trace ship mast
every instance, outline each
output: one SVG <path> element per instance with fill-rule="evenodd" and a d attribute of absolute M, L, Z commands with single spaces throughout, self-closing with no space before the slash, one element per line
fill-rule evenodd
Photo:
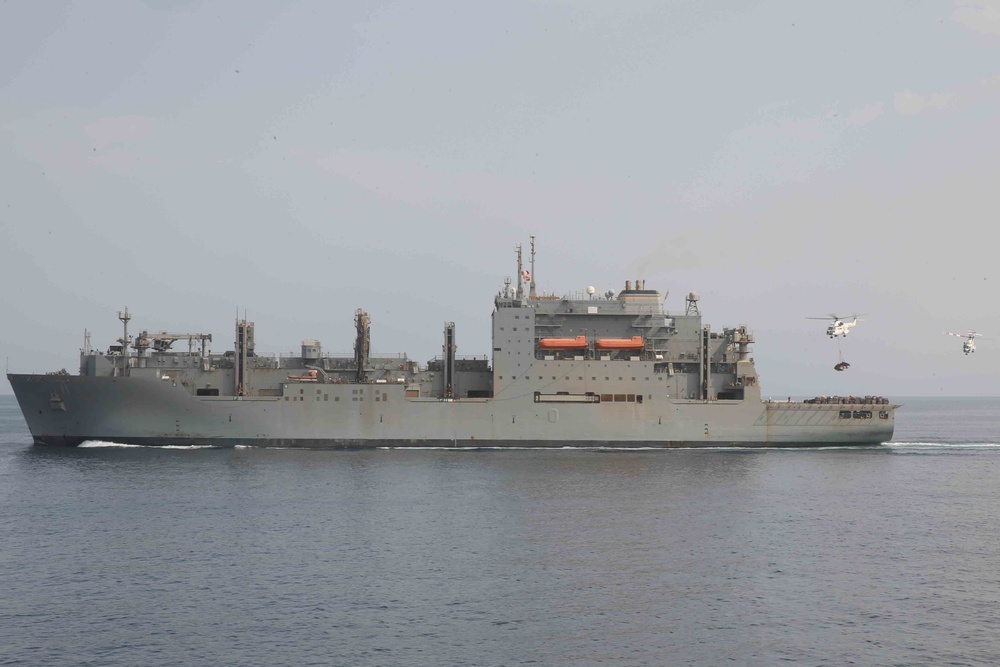
<path fill-rule="evenodd" d="M 530 280 L 529 298 L 534 299 L 536 298 L 535 267 L 535 236 L 531 234 L 530 239 L 531 252 L 530 257 L 530 271 L 529 282 Z"/>
<path fill-rule="evenodd" d="M 516 244 L 515 248 L 517 260 L 517 286 L 515 295 L 518 300 L 523 299 L 523 272 L 522 249 L 521 244 Z"/>
<path fill-rule="evenodd" d="M 455 326 L 454 322 L 445 322 L 444 329 L 443 360 L 443 375 L 444 397 L 448 399 L 454 398 L 455 356 L 456 347 L 455 342 Z"/>
<path fill-rule="evenodd" d="M 361 309 L 357 309 L 355 319 L 356 330 L 355 351 L 355 382 L 363 384 L 366 380 L 366 374 L 365 370 L 370 354 L 370 318 L 367 312 Z"/>
<path fill-rule="evenodd" d="M 249 359 L 253 357 L 255 345 L 254 334 L 254 323 L 247 321 L 246 310 L 242 320 L 238 318 L 238 310 L 237 310 L 236 333 L 236 340 L 234 345 L 236 354 L 235 396 L 248 396 L 249 386 Z M 203 346 L 206 339 L 202 338 Z"/>
<path fill-rule="evenodd" d="M 127 373 L 129 355 L 128 350 L 129 345 L 128 326 L 131 316 L 126 305 L 124 311 L 118 311 L 118 317 L 123 324 L 123 336 L 119 341 L 122 346 L 122 353 L 123 362 L 121 371 L 121 375 L 125 376 Z"/>

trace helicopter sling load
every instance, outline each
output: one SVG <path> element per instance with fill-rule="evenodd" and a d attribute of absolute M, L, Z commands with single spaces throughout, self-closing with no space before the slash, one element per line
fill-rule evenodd
<path fill-rule="evenodd" d="M 838 336 L 846 337 L 850 331 L 860 320 L 860 316 L 856 315 L 849 316 L 852 318 L 849 322 L 848 318 L 832 314 L 826 317 L 807 317 L 806 319 L 830 320 L 831 321 L 827 328 L 826 333 L 831 339 Z"/>
<path fill-rule="evenodd" d="M 975 352 L 976 348 L 975 343 L 975 338 L 982 337 L 982 334 L 976 332 L 972 329 L 969 329 L 967 333 L 963 334 L 948 332 L 946 334 L 966 339 L 963 342 L 963 352 L 967 355 Z"/>
<path fill-rule="evenodd" d="M 850 331 L 860 320 L 858 315 L 852 315 L 850 321 L 845 317 L 832 314 L 827 317 L 808 317 L 805 319 L 829 319 L 830 323 L 827 328 L 826 333 L 831 339 L 838 337 L 846 337 Z M 833 367 L 836 371 L 841 372 L 850 368 L 850 364 L 844 360 L 840 344 L 840 340 L 838 338 L 838 348 L 839 362 Z"/>

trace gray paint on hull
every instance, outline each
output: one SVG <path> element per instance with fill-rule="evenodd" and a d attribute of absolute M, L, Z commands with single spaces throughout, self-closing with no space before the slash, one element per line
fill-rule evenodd
<path fill-rule="evenodd" d="M 571 444 L 548 441 L 494 441 L 486 443 L 477 440 L 457 441 L 448 440 L 392 441 L 356 440 L 352 441 L 294 439 L 262 439 L 258 440 L 218 439 L 213 440 L 162 438 L 114 438 L 106 436 L 64 438 L 59 436 L 43 437 L 34 441 L 36 445 L 63 447 L 76 447 L 86 442 L 113 442 L 117 444 L 147 446 L 178 446 L 232 448 L 239 446 L 266 448 L 349 450 L 388 448 L 399 449 L 447 449 L 467 451 L 503 449 L 576 449 L 626 450 L 649 449 L 799 449 L 829 447 L 879 446 L 886 443 L 880 441 L 866 442 L 820 442 L 798 443 L 722 442 L 642 441 L 628 442 L 612 441 L 604 442 L 594 441 Z"/>
<path fill-rule="evenodd" d="M 400 447 L 669 447 L 800 447 L 878 444 L 892 439 L 894 406 L 787 403 L 765 403 L 757 401 L 650 401 L 645 403 L 559 405 L 535 404 L 530 397 L 508 400 L 472 399 L 465 400 L 405 399 L 402 387 L 387 385 L 320 385 L 321 395 L 309 394 L 313 400 L 287 401 L 282 397 L 267 398 L 195 397 L 168 382 L 125 377 L 85 377 L 61 375 L 8 375 L 35 443 L 75 445 L 88 440 L 107 440 L 128 444 L 178 445 L 212 444 L 323 448 Z M 839 410 L 849 408 L 888 412 L 888 419 L 838 419 Z M 387 396 L 386 402 L 354 402 L 349 400 L 359 387 Z M 325 392 L 345 400 L 317 400 Z"/>

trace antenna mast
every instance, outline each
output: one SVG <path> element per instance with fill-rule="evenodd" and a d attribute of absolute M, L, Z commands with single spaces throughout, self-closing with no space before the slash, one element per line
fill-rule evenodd
<path fill-rule="evenodd" d="M 128 349 L 129 345 L 128 326 L 131 316 L 126 305 L 124 311 L 118 311 L 118 317 L 123 324 L 123 336 L 120 340 L 122 347 L 122 354 L 123 362 L 121 374 L 122 376 L 126 375 L 129 362 L 129 356 Z"/>
<path fill-rule="evenodd" d="M 517 260 L 517 286 L 515 295 L 517 299 L 523 298 L 523 273 L 522 250 L 521 244 L 516 244 L 515 248 Z"/>
<path fill-rule="evenodd" d="M 530 239 L 531 252 L 530 259 L 530 283 L 529 296 L 532 300 L 536 298 L 535 267 L 535 236 L 531 234 Z"/>

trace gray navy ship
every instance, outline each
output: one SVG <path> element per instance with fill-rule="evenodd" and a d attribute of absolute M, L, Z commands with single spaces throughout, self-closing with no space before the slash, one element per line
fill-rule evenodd
<path fill-rule="evenodd" d="M 35 444 L 75 446 L 90 440 L 142 445 L 194 445 L 335 448 L 380 447 L 600 447 L 625 448 L 726 447 L 798 447 L 882 444 L 893 437 L 895 404 L 879 396 L 819 397 L 802 401 L 763 401 L 751 349 L 755 337 L 744 325 L 715 331 L 702 320 L 697 293 L 687 293 L 683 313 L 664 311 L 662 295 L 641 280 L 625 281 L 622 291 L 596 294 L 594 288 L 561 296 L 537 293 L 534 277 L 535 251 L 532 237 L 530 270 L 524 267 L 521 247 L 517 245 L 517 279 L 508 278 L 494 298 L 491 356 L 458 357 L 454 322 L 444 322 L 442 354 L 423 365 L 403 354 L 386 356 L 370 354 L 370 317 L 362 310 L 355 311 L 354 355 L 324 355 L 319 340 L 305 339 L 297 356 L 257 354 L 253 321 L 236 320 L 234 349 L 218 355 L 208 349 L 212 334 L 152 332 L 129 336 L 129 309 L 119 312 L 123 336 L 105 351 L 92 350 L 86 334 L 78 373 L 7 374 Z"/>

